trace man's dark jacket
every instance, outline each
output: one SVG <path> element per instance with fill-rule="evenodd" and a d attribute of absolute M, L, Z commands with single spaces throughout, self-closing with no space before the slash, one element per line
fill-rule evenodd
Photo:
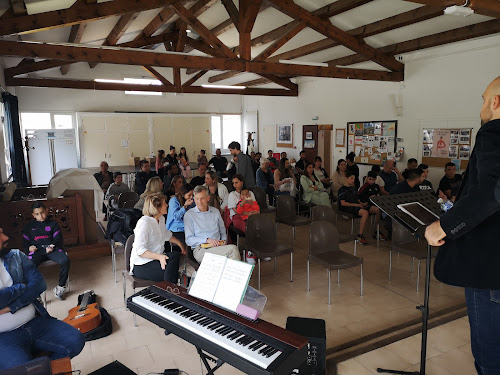
<path fill-rule="evenodd" d="M 103 176 L 102 172 L 99 172 L 94 174 L 94 177 L 97 181 L 100 187 L 101 185 L 102 187 L 103 180 Z M 113 173 L 109 171 L 107 172 L 110 180 L 110 183 L 113 183 Z"/>
<path fill-rule="evenodd" d="M 483 289 L 500 289 L 500 243 L 498 234 L 500 229 L 500 119 L 490 121 L 481 127 L 476 137 L 476 142 L 464 178 L 453 207 L 441 217 L 441 225 L 446 234 L 445 243 L 439 250 L 435 263 L 434 272 L 437 279 L 451 285 Z"/>
<path fill-rule="evenodd" d="M 145 192 L 147 183 L 150 179 L 157 176 L 157 174 L 155 171 L 151 171 L 147 173 L 143 171 L 140 171 L 136 173 L 135 182 L 136 192 L 140 195 Z"/>

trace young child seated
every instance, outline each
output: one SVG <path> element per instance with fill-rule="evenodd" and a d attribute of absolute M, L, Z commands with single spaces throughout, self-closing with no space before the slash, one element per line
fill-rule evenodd
<path fill-rule="evenodd" d="M 130 192 L 129 187 L 123 183 L 123 177 L 121 172 L 115 172 L 113 175 L 114 182 L 109 187 L 105 196 L 105 200 L 109 200 L 109 204 L 115 209 L 118 209 L 118 199 L 120 194 L 124 192 Z"/>
<path fill-rule="evenodd" d="M 246 232 L 246 221 L 250 215 L 256 214 L 260 214 L 260 208 L 257 201 L 252 200 L 249 189 L 242 189 L 240 195 L 240 199 L 237 205 L 236 210 L 237 213 L 232 217 L 233 226 L 242 232 Z"/>
<path fill-rule="evenodd" d="M 39 201 L 32 204 L 32 214 L 35 220 L 27 224 L 23 231 L 23 248 L 28 254 L 28 258 L 37 266 L 46 261 L 51 260 L 59 264 L 59 283 L 53 290 L 56 298 L 62 299 L 65 291 L 65 287 L 68 277 L 70 265 L 69 259 L 63 250 L 63 239 L 59 226 L 55 220 L 47 220 L 47 212 L 46 208 L 42 202 Z"/>
<path fill-rule="evenodd" d="M 367 177 L 363 186 L 359 189 L 358 194 L 359 200 L 363 203 L 368 203 L 369 207 L 375 206 L 370 199 L 372 197 L 381 195 L 381 191 L 379 185 L 375 183 L 377 176 L 376 172 L 372 171 L 368 171 Z"/>
<path fill-rule="evenodd" d="M 376 214 L 379 220 L 380 215 L 380 211 L 376 206 L 369 207 L 370 204 L 361 202 L 357 193 L 355 186 L 355 177 L 354 173 L 350 171 L 346 171 L 346 184 L 340 188 L 338 192 L 338 205 L 339 211 L 341 211 L 360 216 L 359 232 L 356 238 L 357 242 L 366 245 L 368 243 L 363 234 L 365 225 L 370 214 Z M 380 233 L 380 239 L 385 240 L 385 236 Z M 375 239 L 376 235 L 374 235 Z"/>

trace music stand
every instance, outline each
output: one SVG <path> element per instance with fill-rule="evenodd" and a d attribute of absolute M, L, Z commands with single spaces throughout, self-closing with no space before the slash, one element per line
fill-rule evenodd
<path fill-rule="evenodd" d="M 435 195 L 428 191 L 420 191 L 422 192 L 409 193 L 394 195 L 388 195 L 371 198 L 371 200 L 377 207 L 388 215 L 392 219 L 400 224 L 414 236 L 423 236 L 426 226 L 419 223 L 413 218 L 399 209 L 398 205 L 407 203 L 418 202 L 434 213 L 439 216 L 441 211 Z M 406 375 L 425 375 L 428 324 L 429 314 L 429 299 L 431 258 L 432 252 L 431 246 L 428 243 L 427 250 L 424 301 L 424 305 L 420 305 L 415 307 L 422 312 L 422 330 L 421 353 L 420 371 L 411 372 L 405 371 L 377 368 L 377 372 Z"/>

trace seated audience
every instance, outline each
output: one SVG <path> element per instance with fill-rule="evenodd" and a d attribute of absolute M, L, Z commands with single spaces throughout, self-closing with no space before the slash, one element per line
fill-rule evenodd
<path fill-rule="evenodd" d="M 176 194 L 169 200 L 168 211 L 166 222 L 166 226 L 169 231 L 171 231 L 173 236 L 183 243 L 185 243 L 184 224 L 184 215 L 189 209 L 194 207 L 193 188 L 190 184 L 183 184 L 178 193 Z M 182 251 L 178 246 L 172 248 L 173 251 Z"/>
<path fill-rule="evenodd" d="M 199 175 L 192 178 L 190 182 L 194 189 L 196 186 L 203 185 L 205 182 L 205 177 L 207 170 L 208 169 L 207 164 L 202 163 L 198 165 L 198 169 L 197 170 Z"/>
<path fill-rule="evenodd" d="M 314 172 L 314 168 L 313 164 L 307 165 L 303 175 L 301 176 L 300 181 L 303 191 L 302 196 L 302 200 L 308 203 L 311 203 L 315 205 L 322 205 L 331 207 L 329 195 L 324 187 L 322 183 L 317 177 Z"/>
<path fill-rule="evenodd" d="M 176 148 L 172 145 L 170 145 L 169 150 L 169 154 L 166 155 L 166 159 L 168 163 L 169 166 L 174 165 L 172 164 L 178 165 L 178 156 L 176 153 Z"/>
<path fill-rule="evenodd" d="M 386 160 L 384 163 L 383 168 L 378 175 L 384 180 L 385 186 L 384 185 L 386 195 L 390 193 L 393 187 L 397 185 L 398 181 L 404 181 L 404 179 L 397 169 L 393 160 Z"/>
<path fill-rule="evenodd" d="M 335 172 L 333 173 L 332 178 L 333 189 L 332 194 L 333 192 L 334 197 L 338 197 L 338 192 L 341 187 L 345 185 L 346 179 L 346 172 L 347 164 L 345 160 L 343 159 L 339 159 L 337 163 L 337 167 Z"/>
<path fill-rule="evenodd" d="M 267 159 L 269 160 L 271 169 L 276 169 L 278 166 L 276 158 L 273 157 L 273 150 L 268 150 L 268 157 Z"/>
<path fill-rule="evenodd" d="M 376 206 L 369 207 L 368 203 L 362 203 L 359 199 L 355 185 L 355 174 L 351 171 L 346 171 L 346 184 L 339 189 L 338 198 L 338 209 L 341 211 L 360 216 L 359 233 L 356 238 L 356 241 L 364 245 L 368 244 L 368 243 L 363 234 L 366 223 L 370 214 L 375 214 L 379 220 L 380 215 L 380 211 Z M 380 239 L 385 239 L 384 235 L 380 234 Z"/>
<path fill-rule="evenodd" d="M 187 253 L 185 244 L 172 235 L 171 231 L 167 230 L 164 215 L 167 215 L 168 206 L 164 195 L 160 193 L 156 193 L 148 196 L 145 201 L 143 211 L 143 216 L 139 219 L 134 230 L 135 237 L 130 258 L 130 274 L 146 280 L 161 281 L 167 281 L 177 284 L 180 255 L 178 252 L 166 252 L 165 245 L 167 241 L 181 248 L 181 252 L 184 256 Z"/>
<path fill-rule="evenodd" d="M 418 185 L 422 182 L 422 170 L 414 169 L 408 172 L 408 179 L 401 182 L 391 189 L 390 193 L 391 195 L 408 193 L 421 191 L 420 190 Z"/>
<path fill-rule="evenodd" d="M 225 177 L 227 173 L 226 172 L 226 166 L 228 165 L 228 161 L 225 157 L 221 156 L 221 151 L 220 149 L 216 149 L 216 155 L 210 159 L 208 163 L 209 165 L 213 165 L 214 168 L 218 177 Z"/>
<path fill-rule="evenodd" d="M 165 151 L 163 150 L 158 150 L 158 151 L 155 164 L 157 173 L 159 174 L 161 168 L 164 168 L 163 160 L 165 157 Z"/>
<path fill-rule="evenodd" d="M 107 162 L 103 160 L 100 164 L 100 172 L 94 174 L 94 177 L 103 191 L 105 193 L 113 181 L 113 173 L 108 170 L 109 166 Z"/>
<path fill-rule="evenodd" d="M 296 168 L 296 159 L 294 158 L 290 158 L 290 165 L 293 175 L 296 176 L 299 174 L 299 173 Z M 299 177 L 295 177 L 297 178 Z"/>
<path fill-rule="evenodd" d="M 202 149 L 199 154 L 197 158 L 198 165 L 199 164 L 206 164 L 204 165 L 208 166 L 208 160 L 206 156 L 206 151 Z"/>
<path fill-rule="evenodd" d="M 63 239 L 61 231 L 57 222 L 53 220 L 48 220 L 46 206 L 40 201 L 36 201 L 32 206 L 32 216 L 35 218 L 25 226 L 23 232 L 23 247 L 25 252 L 28 253 L 28 257 L 37 267 L 42 263 L 46 261 L 51 260 L 59 264 L 59 280 L 58 284 L 53 290 L 55 297 L 59 299 L 63 298 L 70 268 L 70 261 L 63 249 Z"/>
<path fill-rule="evenodd" d="M 152 178 L 147 182 L 145 191 L 140 196 L 138 202 L 134 205 L 134 209 L 140 210 L 142 212 L 145 202 L 145 201 L 148 196 L 156 194 L 162 192 L 164 185 L 160 178 L 157 176 Z"/>
<path fill-rule="evenodd" d="M 0 361 L 0 370 L 6 369 L 24 364 L 32 360 L 32 351 L 43 352 L 50 352 L 49 359 L 53 360 L 68 357 L 73 358 L 81 352 L 85 344 L 85 338 L 78 330 L 69 325 L 50 316 L 37 298 L 46 288 L 46 284 L 42 275 L 24 253 L 18 250 L 10 250 L 8 246 L 8 238 L 0 227 L 0 346 L 1 350 Z"/>
<path fill-rule="evenodd" d="M 285 152 L 281 152 L 280 155 L 280 160 L 282 159 L 286 159 L 287 157 L 287 153 Z"/>
<path fill-rule="evenodd" d="M 410 170 L 415 169 L 417 168 L 418 162 L 415 158 L 409 158 L 407 162 L 407 166 L 405 170 L 401 173 L 403 177 L 406 180 L 408 178 L 408 174 Z"/>
<path fill-rule="evenodd" d="M 185 147 L 181 147 L 180 152 L 178 156 L 179 163 L 179 167 L 183 176 L 185 180 L 186 179 L 190 178 L 191 174 L 191 169 L 189 163 L 189 158 L 187 154 L 186 149 Z"/>
<path fill-rule="evenodd" d="M 355 152 L 351 152 L 347 155 L 346 159 L 346 163 L 347 163 L 346 167 L 346 171 L 349 171 L 354 173 L 355 177 L 355 186 L 358 190 L 360 186 L 359 173 L 359 168 L 357 164 L 355 162 Z"/>
<path fill-rule="evenodd" d="M 214 194 L 212 195 L 217 199 L 219 208 L 223 211 L 227 207 L 228 203 L 228 199 L 229 193 L 226 186 L 218 181 L 218 177 L 214 171 L 208 171 L 205 175 L 205 182 L 203 186 L 206 186 L 210 195 Z"/>
<path fill-rule="evenodd" d="M 314 174 L 323 185 L 329 195 L 331 191 L 331 186 L 332 180 L 330 179 L 328 174 L 324 168 L 322 168 L 322 160 L 320 156 L 316 156 L 315 158 L 314 165 Z"/>
<path fill-rule="evenodd" d="M 147 182 L 152 178 L 157 176 L 157 173 L 155 171 L 151 171 L 150 165 L 149 161 L 145 160 L 141 160 L 139 165 L 141 170 L 140 171 L 136 173 L 135 180 L 135 184 L 136 192 L 140 195 L 145 192 Z"/>
<path fill-rule="evenodd" d="M 445 174 L 440 181 L 438 189 L 444 193 L 448 199 L 454 201 L 459 189 L 462 182 L 462 176 L 456 172 L 456 168 L 455 164 L 450 162 L 445 165 Z"/>
<path fill-rule="evenodd" d="M 272 173 L 269 167 L 269 163 L 268 159 L 261 158 L 261 164 L 260 168 L 256 171 L 256 180 L 257 186 L 264 190 L 267 194 L 269 199 L 269 204 L 274 206 L 274 178 Z"/>
<path fill-rule="evenodd" d="M 184 226 L 185 230 L 186 244 L 192 248 L 194 257 L 200 264 L 206 252 L 214 253 L 220 255 L 226 256 L 232 259 L 240 260 L 240 256 L 238 248 L 234 245 L 227 245 L 226 242 L 227 237 L 225 227 L 219 211 L 215 208 L 208 205 L 209 197 L 207 188 L 203 186 L 197 186 L 194 190 L 194 198 L 196 206 L 185 213 L 184 218 Z"/>
<path fill-rule="evenodd" d="M 369 171 L 364 184 L 358 191 L 358 196 L 361 203 L 368 203 L 368 206 L 373 206 L 373 204 L 370 199 L 370 198 L 381 195 L 381 191 L 379 186 L 376 182 L 377 177 L 379 177 L 375 171 Z"/>
<path fill-rule="evenodd" d="M 256 158 L 256 154 L 253 150 L 250 155 L 251 164 L 252 166 L 253 173 L 255 176 L 257 171 L 260 167 L 260 163 L 259 159 Z"/>
<path fill-rule="evenodd" d="M 185 181 L 184 177 L 181 175 L 180 170 L 178 165 L 174 164 L 168 167 L 168 169 L 167 173 L 163 178 L 162 180 L 164 185 L 166 189 L 168 189 L 172 183 L 173 178 L 176 176 L 182 176 L 183 181 Z"/>
<path fill-rule="evenodd" d="M 114 183 L 110 185 L 105 196 L 112 208 L 117 209 L 118 207 L 118 199 L 120 194 L 126 192 L 130 192 L 129 187 L 123 183 L 123 177 L 121 172 L 118 171 L 113 174 Z"/>
<path fill-rule="evenodd" d="M 246 222 L 249 216 L 260 213 L 260 208 L 256 200 L 252 199 L 249 189 L 242 189 L 240 195 L 240 199 L 237 204 L 236 210 L 236 214 L 232 216 L 232 220 L 234 227 L 243 232 L 246 232 Z"/>
<path fill-rule="evenodd" d="M 228 204 L 227 208 L 229 209 L 229 215 L 232 221 L 233 216 L 237 213 L 237 205 L 241 198 L 240 197 L 241 191 L 247 188 L 244 184 L 244 180 L 243 175 L 237 174 L 232 178 L 232 183 L 235 190 L 229 193 L 228 200 Z M 253 201 L 256 201 L 256 199 L 253 192 L 250 191 L 250 196 Z"/>
<path fill-rule="evenodd" d="M 295 196 L 296 194 L 296 181 L 291 169 L 289 159 L 281 159 L 279 163 L 279 167 L 274 172 L 274 186 L 276 195 L 282 195 L 280 194 Z"/>
<path fill-rule="evenodd" d="M 422 182 L 418 185 L 420 190 L 421 191 L 429 191 L 434 192 L 433 186 L 431 182 L 427 180 L 428 174 L 429 172 L 428 165 L 424 164 L 420 164 L 419 166 L 418 164 L 418 169 L 422 170 L 422 176 L 421 174 Z"/>
<path fill-rule="evenodd" d="M 295 168 L 296 168 L 298 173 L 301 174 L 303 174 L 307 165 L 311 163 L 310 162 L 306 160 L 306 153 L 303 149 L 299 154 L 299 160 L 296 164 Z"/>
<path fill-rule="evenodd" d="M 164 185 L 164 193 L 166 196 L 168 201 L 173 196 L 179 193 L 181 188 L 186 182 L 181 174 L 176 176 L 173 176 L 172 180 L 168 189 Z"/>
<path fill-rule="evenodd" d="M 220 213 L 222 218 L 223 214 L 224 216 L 224 212 L 225 211 L 221 210 L 219 197 L 212 193 L 209 193 L 209 199 L 208 206 L 216 208 Z"/>

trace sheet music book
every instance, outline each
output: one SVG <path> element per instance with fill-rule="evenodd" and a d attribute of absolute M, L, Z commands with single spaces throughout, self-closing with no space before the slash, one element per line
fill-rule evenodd
<path fill-rule="evenodd" d="M 413 202 L 397 205 L 397 208 L 407 214 L 419 223 L 419 224 L 427 226 L 438 220 L 439 220 L 439 216 L 435 214 L 420 203 L 418 202 Z"/>
<path fill-rule="evenodd" d="M 254 266 L 247 263 L 230 259 L 224 256 L 209 253 L 205 253 L 201 265 L 197 271 L 196 276 L 188 292 L 190 295 L 213 303 L 231 311 L 236 311 L 237 306 L 241 303 L 245 294 L 250 278 Z"/>

